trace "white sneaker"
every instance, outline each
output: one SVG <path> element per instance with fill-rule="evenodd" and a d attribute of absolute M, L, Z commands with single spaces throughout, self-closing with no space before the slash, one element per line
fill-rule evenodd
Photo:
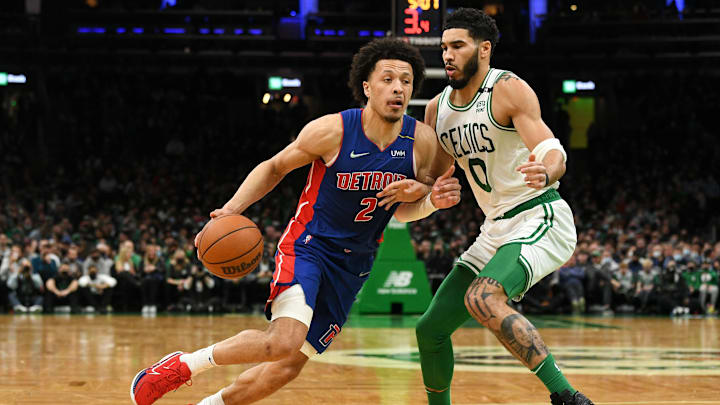
<path fill-rule="evenodd" d="M 683 313 L 685 314 L 689 314 L 689 307 L 683 307 Z"/>
<path fill-rule="evenodd" d="M 141 311 L 142 315 L 147 315 L 149 312 L 150 307 L 148 306 L 143 306 Z"/>
<path fill-rule="evenodd" d="M 28 308 L 26 306 L 22 305 L 17 305 L 13 307 L 13 310 L 18 313 L 26 313 L 28 312 Z"/>
<path fill-rule="evenodd" d="M 95 312 L 95 308 L 92 306 L 86 306 L 84 310 L 87 313 L 93 313 Z"/>
<path fill-rule="evenodd" d="M 59 313 L 70 313 L 71 311 L 71 310 L 70 306 L 64 305 L 62 306 L 56 306 L 54 310 L 54 312 Z"/>
<path fill-rule="evenodd" d="M 149 314 L 154 315 L 158 314 L 157 313 L 157 307 L 154 305 L 150 306 L 149 307 Z"/>
<path fill-rule="evenodd" d="M 37 313 L 42 311 L 43 307 L 40 305 L 34 305 L 29 308 L 29 312 L 33 313 Z"/>

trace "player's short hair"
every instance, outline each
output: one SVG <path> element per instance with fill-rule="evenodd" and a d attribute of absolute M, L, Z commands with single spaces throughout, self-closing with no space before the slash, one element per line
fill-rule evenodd
<path fill-rule="evenodd" d="M 468 30 L 470 36 L 477 41 L 483 41 L 487 40 L 491 42 L 493 54 L 499 38 L 499 31 L 494 19 L 483 11 L 473 8 L 459 8 L 447 16 L 443 31 L 455 28 Z"/>
<path fill-rule="evenodd" d="M 363 46 L 353 57 L 349 78 L 348 85 L 352 91 L 354 97 L 359 103 L 364 104 L 368 101 L 363 88 L 363 82 L 368 80 L 375 67 L 376 63 L 380 60 L 396 59 L 404 61 L 410 64 L 413 72 L 413 97 L 420 89 L 425 77 L 425 63 L 418 49 L 410 44 L 399 39 L 391 38 L 383 38 L 381 39 L 376 39 Z"/>

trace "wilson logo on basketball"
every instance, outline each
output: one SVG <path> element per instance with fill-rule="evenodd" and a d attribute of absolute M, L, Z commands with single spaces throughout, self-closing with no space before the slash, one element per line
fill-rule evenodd
<path fill-rule="evenodd" d="M 249 270 L 254 268 L 262 256 L 262 251 L 254 257 L 251 261 L 246 263 L 242 263 L 238 266 L 220 266 L 224 274 L 229 275 L 237 274 L 241 274 Z"/>

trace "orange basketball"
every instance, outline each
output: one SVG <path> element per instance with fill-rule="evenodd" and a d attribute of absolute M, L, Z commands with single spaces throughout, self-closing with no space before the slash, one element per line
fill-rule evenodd
<path fill-rule="evenodd" d="M 210 220 L 203 229 L 199 238 L 197 247 L 200 259 L 208 270 L 219 277 L 229 279 L 237 279 L 245 276 L 255 269 L 261 260 L 263 252 L 263 236 L 254 222 L 242 215 L 224 215 Z"/>

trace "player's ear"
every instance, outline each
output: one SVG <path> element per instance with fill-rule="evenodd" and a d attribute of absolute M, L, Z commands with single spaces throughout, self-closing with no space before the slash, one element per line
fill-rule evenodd
<path fill-rule="evenodd" d="M 368 98 L 370 97 L 370 93 L 369 84 L 367 81 L 363 81 L 363 90 L 366 97 Z"/>
<path fill-rule="evenodd" d="M 478 45 L 479 47 L 479 54 L 481 59 L 489 58 L 491 56 L 492 50 L 492 45 L 490 41 L 489 40 L 485 40 L 483 41 L 479 41 Z"/>

